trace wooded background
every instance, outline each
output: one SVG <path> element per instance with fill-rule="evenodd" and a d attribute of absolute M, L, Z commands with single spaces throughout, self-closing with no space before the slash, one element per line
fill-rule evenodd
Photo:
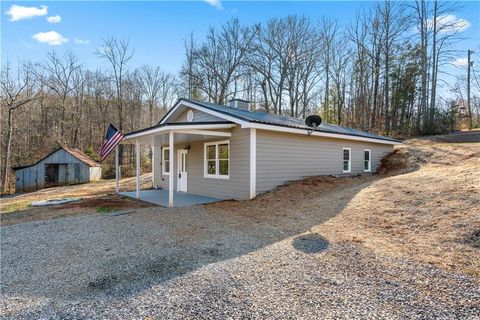
<path fill-rule="evenodd" d="M 327 122 L 396 137 L 447 132 L 462 125 L 478 127 L 480 123 L 480 74 L 479 63 L 472 65 L 470 112 L 466 105 L 467 67 L 462 65 L 454 83 L 441 83 L 446 66 L 458 57 L 466 57 L 467 53 L 455 51 L 455 45 L 460 39 L 464 21 L 451 18 L 457 8 L 455 3 L 417 0 L 405 3 L 387 1 L 370 10 L 358 12 L 351 24 L 343 25 L 329 18 L 313 21 L 301 15 L 270 19 L 266 24 L 245 25 L 235 18 L 199 38 L 192 34 L 185 41 L 185 61 L 178 74 L 165 73 L 157 66 L 146 65 L 134 69 L 128 64 L 135 52 L 127 40 L 109 37 L 95 54 L 109 63 L 106 70 L 87 70 L 73 51 L 61 55 L 54 51 L 38 61 L 27 61 L 3 64 L 0 77 L 1 103 L 1 179 L 3 193 L 13 191 L 11 166 L 34 162 L 56 147 L 63 145 L 82 150 L 96 158 L 109 122 L 125 133 L 155 124 L 180 96 L 224 104 L 233 97 L 251 100 L 253 109 L 296 117 L 317 113 Z M 131 162 L 132 154 L 126 147 L 122 160 L 127 164 Z M 104 174 L 111 174 L 112 156 L 105 163 Z M 471 59 L 479 61 L 480 47 Z"/>

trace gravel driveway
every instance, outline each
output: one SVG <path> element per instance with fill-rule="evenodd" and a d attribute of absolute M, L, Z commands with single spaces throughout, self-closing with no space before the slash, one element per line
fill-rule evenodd
<path fill-rule="evenodd" d="M 94 215 L 28 223 L 1 228 L 1 268 L 2 318 L 55 319 L 117 318 L 131 319 L 158 318 L 325 318 L 382 318 L 397 319 L 410 318 L 427 319 L 480 318 L 480 287 L 474 278 L 452 273 L 407 259 L 376 255 L 357 243 L 330 242 L 321 235 L 310 233 L 308 223 L 302 221 L 301 227 L 292 227 L 292 220 L 270 219 L 265 220 L 229 212 L 227 204 L 213 210 L 209 206 L 169 209 L 155 207 L 136 210 L 129 214 L 113 215 Z M 311 225 L 330 219 L 329 213 L 317 215 Z"/>

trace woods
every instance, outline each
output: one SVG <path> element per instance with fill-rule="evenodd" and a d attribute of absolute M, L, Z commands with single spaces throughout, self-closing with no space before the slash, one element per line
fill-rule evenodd
<path fill-rule="evenodd" d="M 0 78 L 1 100 L 1 179 L 3 192 L 9 192 L 11 166 L 34 162 L 47 152 L 61 145 L 80 149 L 95 157 L 109 123 L 126 132 L 154 125 L 180 96 L 222 104 L 235 97 L 251 100 L 254 109 L 296 117 L 303 117 L 317 112 L 326 122 L 397 137 L 441 133 L 451 130 L 457 121 L 465 119 L 467 95 L 466 66 L 460 66 L 459 76 L 454 83 L 442 83 L 445 72 L 455 58 L 466 56 L 466 52 L 458 52 L 454 46 L 461 38 L 465 22 L 455 17 L 456 6 L 448 2 L 417 0 L 405 3 L 387 1 L 357 13 L 355 21 L 346 25 L 327 17 L 315 22 L 304 16 L 291 15 L 281 18 L 273 18 L 263 24 L 246 25 L 234 18 L 217 28 L 211 27 L 205 36 L 192 34 L 186 37 L 184 64 L 177 74 L 168 73 L 153 65 L 134 67 L 130 63 L 136 52 L 127 39 L 105 38 L 101 47 L 94 53 L 99 60 L 107 63 L 104 69 L 88 70 L 72 50 L 63 54 L 53 51 L 38 61 L 10 62 L 3 64 Z M 471 119 L 473 128 L 480 125 L 480 71 L 478 61 L 480 47 L 476 51 L 472 56 L 473 66 L 471 78 Z"/>

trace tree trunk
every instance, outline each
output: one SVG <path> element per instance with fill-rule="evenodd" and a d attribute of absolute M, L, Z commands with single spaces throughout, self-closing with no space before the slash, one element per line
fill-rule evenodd
<path fill-rule="evenodd" d="M 7 131 L 7 140 L 5 156 L 4 171 L 3 169 L 4 174 L 3 189 L 3 193 L 7 193 L 7 187 L 10 185 L 8 184 L 9 178 L 9 171 L 11 152 L 11 148 L 13 132 L 13 110 L 12 108 L 8 108 Z"/>
<path fill-rule="evenodd" d="M 432 52 L 432 63 L 431 86 L 431 90 L 430 105 L 428 117 L 428 133 L 433 133 L 434 121 L 435 108 L 436 92 L 436 78 L 438 70 L 437 55 L 437 24 L 438 6 L 438 2 L 439 1 L 435 0 L 434 5 L 433 29 Z"/>

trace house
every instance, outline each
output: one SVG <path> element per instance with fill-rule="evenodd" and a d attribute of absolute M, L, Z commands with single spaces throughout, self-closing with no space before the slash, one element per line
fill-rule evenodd
<path fill-rule="evenodd" d="M 15 172 L 16 178 L 16 192 L 24 192 L 33 191 L 48 187 L 84 183 L 101 179 L 102 169 L 100 164 L 84 153 L 77 149 L 73 149 L 65 147 L 61 147 L 50 153 L 40 160 L 31 165 L 14 167 L 12 168 Z"/>
<path fill-rule="evenodd" d="M 153 187 L 168 190 L 168 206 L 174 206 L 174 195 L 180 192 L 223 199 L 251 199 L 259 194 L 270 190 L 289 181 L 320 175 L 351 175 L 372 173 L 376 171 L 382 158 L 393 150 L 393 146 L 401 142 L 393 139 L 336 125 L 323 123 L 313 132 L 305 125 L 304 120 L 262 112 L 250 111 L 248 101 L 236 99 L 231 101 L 227 106 L 181 98 L 166 114 L 157 125 L 126 134 L 122 143 L 132 143 L 136 145 L 137 165 L 137 186 L 135 196 L 140 199 L 139 169 L 140 165 L 140 146 L 149 146 L 152 150 Z"/>

